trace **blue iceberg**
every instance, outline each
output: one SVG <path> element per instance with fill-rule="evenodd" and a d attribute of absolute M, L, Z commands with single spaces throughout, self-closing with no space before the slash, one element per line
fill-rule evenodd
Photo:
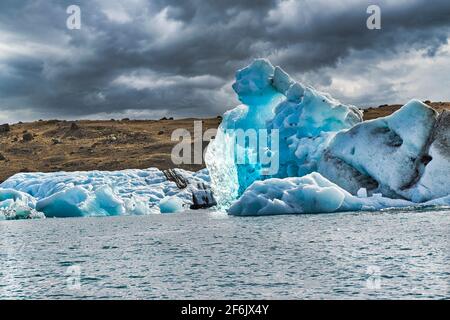
<path fill-rule="evenodd" d="M 370 121 L 363 121 L 362 112 L 355 106 L 342 104 L 328 95 L 296 81 L 280 68 L 272 66 L 268 60 L 260 59 L 236 73 L 236 81 L 233 88 L 243 104 L 225 113 L 217 135 L 208 148 L 205 160 L 210 173 L 211 185 L 220 207 L 235 215 L 248 215 L 294 213 L 313 213 L 364 210 L 377 210 L 390 207 L 410 207 L 434 205 L 450 206 L 450 113 L 445 111 L 440 114 L 420 101 L 412 100 L 392 115 Z M 266 131 L 277 138 L 277 142 L 266 143 L 264 134 L 252 143 L 237 137 L 236 131 L 249 129 Z M 268 149 L 277 165 L 277 171 L 269 173 L 261 159 L 265 158 Z M 239 153 L 246 155 L 242 160 L 238 158 Z M 261 148 L 260 144 L 277 148 Z"/>
<path fill-rule="evenodd" d="M 211 177 L 213 190 L 221 208 L 228 208 L 255 181 L 273 177 L 280 178 L 302 176 L 315 171 L 325 143 L 331 138 L 331 134 L 341 130 L 350 128 L 362 121 L 362 112 L 355 106 L 342 104 L 328 95 L 303 84 L 296 82 L 281 68 L 272 66 L 270 62 L 264 59 L 257 59 L 249 66 L 237 72 L 233 88 L 243 104 L 225 113 L 215 140 L 210 143 L 205 158 Z M 276 132 L 276 148 L 271 148 L 272 159 L 277 159 L 277 170 L 268 175 L 260 159 L 265 157 L 259 145 L 275 146 L 260 139 L 252 145 L 237 142 L 236 131 L 249 129 L 270 134 Z M 239 161 L 235 155 L 239 153 L 239 149 L 244 149 L 244 155 L 250 155 Z M 251 154 L 257 161 L 250 161 Z"/>

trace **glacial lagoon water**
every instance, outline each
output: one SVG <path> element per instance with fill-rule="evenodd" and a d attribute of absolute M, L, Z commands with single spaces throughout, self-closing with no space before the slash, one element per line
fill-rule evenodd
<path fill-rule="evenodd" d="M 450 211 L 395 211 L 239 218 L 208 211 L 161 215 L 29 220 L 0 222 L 0 299 L 199 299 L 384 299 L 450 299 Z"/>

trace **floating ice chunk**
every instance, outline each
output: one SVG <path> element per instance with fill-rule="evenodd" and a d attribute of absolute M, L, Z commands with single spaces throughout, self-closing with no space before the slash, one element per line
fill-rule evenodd
<path fill-rule="evenodd" d="M 316 137 L 324 132 L 332 132 L 350 128 L 354 125 L 362 121 L 362 114 L 356 107 L 349 105 L 344 105 L 326 94 L 309 87 L 304 89 L 301 101 L 299 102 L 286 101 L 277 106 L 274 117 L 268 125 L 269 128 L 285 130 L 289 133 L 297 134 L 297 137 Z"/>
<path fill-rule="evenodd" d="M 29 195 L 15 190 L 7 189 L 0 189 L 0 220 L 19 219 L 26 219 L 41 218 L 45 216 L 41 213 L 37 212 L 35 209 L 35 199 Z"/>
<path fill-rule="evenodd" d="M 195 180 L 198 182 L 206 182 L 209 188 L 210 178 L 209 173 L 207 168 L 205 168 L 196 172 L 189 172 L 184 170 L 176 169 L 179 173 L 183 175 L 188 177 L 191 175 L 192 175 L 191 180 Z"/>
<path fill-rule="evenodd" d="M 252 215 L 300 214 L 325 213 L 366 210 L 378 210 L 390 207 L 405 207 L 413 205 L 411 202 L 403 200 L 385 198 L 380 195 L 379 197 L 361 198 L 357 198 L 335 184 L 331 182 L 317 173 L 312 173 L 303 177 L 278 179 L 274 178 L 263 181 L 258 181 L 251 185 L 244 193 L 228 210 L 228 214 L 241 216 Z"/>
<path fill-rule="evenodd" d="M 286 94 L 287 98 L 287 99 L 289 102 L 300 103 L 304 95 L 305 89 L 302 84 L 298 83 L 294 83 L 289 89 Z"/>
<path fill-rule="evenodd" d="M 251 65 L 236 72 L 236 80 L 232 87 L 237 94 L 242 102 L 246 104 L 251 104 L 260 103 L 260 99 L 264 99 L 264 97 L 271 99 L 275 89 L 272 85 L 272 81 L 275 69 L 266 59 L 256 59 Z"/>
<path fill-rule="evenodd" d="M 36 205 L 37 210 L 45 213 L 49 217 L 80 217 L 85 215 L 85 212 L 83 211 L 84 203 L 88 200 L 90 192 L 85 189 L 81 187 L 73 187 L 53 194 L 43 199 L 38 201 Z M 97 212 L 89 212 L 89 215 L 97 215 Z"/>
<path fill-rule="evenodd" d="M 214 193 L 220 206 L 227 207 L 255 180 L 261 179 L 263 167 L 258 156 L 259 152 L 259 144 L 268 142 L 260 139 L 258 129 L 266 129 L 266 122 L 273 118 L 275 108 L 281 101 L 285 100 L 285 96 L 276 90 L 272 84 L 275 69 L 267 60 L 257 59 L 249 66 L 236 72 L 236 80 L 232 87 L 238 95 L 239 99 L 243 104 L 225 113 L 215 139 L 209 145 L 205 157 L 205 161 L 209 170 Z M 256 143 L 241 145 L 236 144 L 236 133 L 240 131 L 244 133 L 247 129 L 255 130 L 251 133 L 256 133 Z M 242 163 L 238 163 L 237 154 L 242 151 L 244 155 Z"/>
<path fill-rule="evenodd" d="M 275 68 L 266 60 L 257 60 L 249 66 L 237 72 L 234 89 L 244 104 L 226 113 L 217 136 L 208 148 L 206 160 L 211 176 L 212 187 L 220 206 L 226 208 L 242 195 L 252 196 L 246 188 L 257 188 L 261 184 L 255 181 L 267 179 L 262 173 L 262 164 L 239 164 L 234 157 L 235 139 L 225 129 L 266 129 L 270 131 L 279 131 L 279 172 L 271 176 L 276 178 L 301 177 L 316 171 L 354 195 L 358 194 L 362 198 L 353 203 L 362 208 L 381 208 L 391 205 L 404 205 L 409 203 L 402 200 L 392 200 L 385 197 L 423 201 L 448 195 L 450 191 L 448 176 L 449 169 L 448 120 L 443 121 L 435 128 L 437 112 L 417 100 L 413 100 L 390 116 L 362 123 L 362 114 L 355 106 L 341 104 L 327 94 L 296 82 L 280 68 Z M 259 212 L 301 210 L 309 208 L 305 199 L 299 208 L 292 205 L 293 201 L 285 202 L 276 197 L 259 208 L 262 204 L 257 197 L 253 209 Z M 310 211 L 333 209 L 334 202 L 321 201 L 331 206 L 327 208 L 315 207 Z M 244 146 L 246 153 L 253 155 L 261 151 Z M 233 212 L 245 202 L 241 198 L 233 207 Z M 336 200 L 339 192 L 332 192 L 329 199 Z M 278 180 L 267 180 L 262 184 L 274 183 Z M 344 206 L 336 210 L 356 208 Z M 245 212 L 253 211 L 249 206 Z"/>
<path fill-rule="evenodd" d="M 367 198 L 368 196 L 367 191 L 368 190 L 364 188 L 360 188 L 357 193 L 357 196 L 360 198 Z"/>
<path fill-rule="evenodd" d="M 389 128 L 398 135 L 399 135 L 403 142 L 404 149 L 412 154 L 417 154 L 421 152 L 427 143 L 437 118 L 437 112 L 425 104 L 418 100 L 414 99 L 409 102 L 400 109 L 389 116 L 384 118 Z"/>
<path fill-rule="evenodd" d="M 183 211 L 184 207 L 184 202 L 180 199 L 177 197 L 174 196 L 170 197 L 166 197 L 161 200 L 159 204 L 160 212 L 163 213 L 175 213 Z"/>
<path fill-rule="evenodd" d="M 10 220 L 31 219 L 40 219 L 45 218 L 44 214 L 28 207 L 16 206 L 16 207 L 9 209 L 4 209 L 0 208 L 0 220 Z"/>
<path fill-rule="evenodd" d="M 433 206 L 443 208 L 450 208 L 450 195 L 446 196 L 438 198 L 419 204 L 416 203 L 415 206 L 426 206 L 424 207 Z"/>
<path fill-rule="evenodd" d="M 301 177 L 316 171 L 354 196 L 363 188 L 367 193 L 361 199 L 404 199 L 421 202 L 439 198 L 450 194 L 449 174 L 450 170 L 449 116 L 444 113 L 436 123 L 437 112 L 418 100 L 413 100 L 388 117 L 362 122 L 362 113 L 354 106 L 341 104 L 327 94 L 296 82 L 279 67 L 274 67 L 266 60 L 260 59 L 254 61 L 251 65 L 237 72 L 234 89 L 244 104 L 226 113 L 217 136 L 208 148 L 206 162 L 211 174 L 212 187 L 221 208 L 227 208 L 237 199 L 256 181 L 271 178 Z M 265 129 L 279 132 L 279 148 L 275 154 L 279 155 L 279 169 L 276 174 L 264 175 L 261 163 L 251 164 L 239 164 L 234 157 L 235 140 L 225 130 L 230 129 Z M 245 152 L 257 158 L 261 151 L 244 145 Z M 272 210 L 279 199 L 270 204 Z M 371 202 L 366 200 L 364 208 Z M 375 203 L 374 207 L 381 207 Z"/>
<path fill-rule="evenodd" d="M 0 208 L 9 208 L 13 204 L 19 204 L 33 208 L 35 207 L 35 202 L 34 198 L 27 194 L 26 193 L 11 189 L 0 189 Z"/>

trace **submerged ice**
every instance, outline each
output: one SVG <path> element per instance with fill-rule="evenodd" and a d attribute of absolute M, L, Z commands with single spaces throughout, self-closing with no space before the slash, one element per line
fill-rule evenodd
<path fill-rule="evenodd" d="M 243 104 L 225 113 L 219 132 L 207 151 L 206 162 L 210 172 L 212 185 L 220 206 L 228 210 L 230 214 L 243 215 L 286 213 L 309 213 L 381 209 L 388 207 L 398 207 L 424 205 L 450 205 L 450 112 L 439 113 L 417 100 L 412 100 L 391 116 L 363 122 L 361 110 L 351 105 L 342 104 L 328 95 L 295 81 L 279 67 L 274 67 L 266 60 L 260 59 L 236 73 L 236 83 L 232 86 Z M 279 156 L 279 169 L 276 174 L 267 175 L 260 164 L 243 163 L 230 156 L 234 148 L 244 148 L 246 153 L 251 154 L 256 158 L 261 149 L 248 144 L 244 145 L 238 143 L 229 128 L 275 130 L 279 132 L 279 147 L 271 152 Z"/>

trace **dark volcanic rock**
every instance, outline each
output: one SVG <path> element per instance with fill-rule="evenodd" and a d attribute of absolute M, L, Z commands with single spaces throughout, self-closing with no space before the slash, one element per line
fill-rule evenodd
<path fill-rule="evenodd" d="M 71 128 L 69 128 L 73 131 L 78 130 L 80 128 L 78 124 L 76 122 L 72 122 L 71 124 Z"/>
<path fill-rule="evenodd" d="M 193 193 L 193 203 L 190 207 L 190 209 L 194 210 L 203 209 L 209 208 L 217 205 L 217 203 L 213 195 L 213 193 L 211 189 L 203 183 L 199 183 L 198 185 L 197 183 L 196 189 Z"/>
<path fill-rule="evenodd" d="M 1 125 L 0 126 L 0 133 L 5 133 L 10 131 L 10 127 L 9 124 L 3 124 Z"/>
<path fill-rule="evenodd" d="M 23 137 L 23 141 L 28 142 L 33 140 L 34 138 L 32 133 L 28 132 L 26 132 L 25 134 L 24 132 L 22 139 Z"/>
<path fill-rule="evenodd" d="M 167 179 L 168 180 L 176 183 L 177 187 L 180 189 L 185 189 L 189 183 L 183 176 L 179 175 L 176 171 L 172 169 L 167 169 L 169 170 L 164 170 L 163 172 Z"/>

